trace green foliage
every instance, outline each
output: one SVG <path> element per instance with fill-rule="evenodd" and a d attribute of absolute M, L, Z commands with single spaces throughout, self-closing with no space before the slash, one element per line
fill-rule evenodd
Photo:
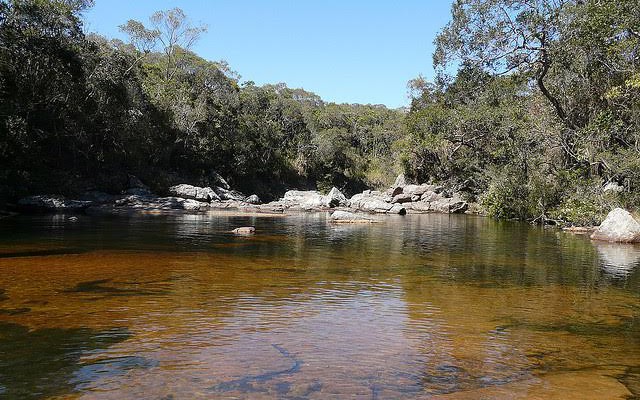
<path fill-rule="evenodd" d="M 559 2 L 551 0 L 532 2 L 457 0 L 452 6 L 452 20 L 437 37 L 434 63 L 441 73 L 434 84 L 419 78 L 410 83 L 413 100 L 407 120 L 407 148 L 401 159 L 407 174 L 417 179 L 444 182 L 480 200 L 489 214 L 503 218 L 516 218 L 543 221 L 549 218 L 576 223 L 595 223 L 614 204 L 636 209 L 640 203 L 637 189 L 640 184 L 640 83 L 640 43 L 638 1 L 625 2 L 588 0 Z M 625 190 L 603 194 L 603 182 L 619 183 Z M 460 66 L 454 77 L 444 74 L 453 64 Z"/>
<path fill-rule="evenodd" d="M 191 46 L 207 29 L 192 25 L 181 9 L 156 12 L 151 18 L 148 26 L 132 19 L 119 28 L 129 36 L 130 44 L 83 33 L 79 12 L 91 4 L 85 1 L 53 0 L 13 0 L 0 3 L 0 152 L 0 187 L 12 197 L 35 192 L 69 192 L 97 188 L 110 191 L 121 191 L 127 183 L 127 174 L 132 173 L 160 189 L 175 180 L 187 180 L 206 184 L 213 171 L 221 173 L 241 189 L 264 188 L 263 198 L 275 195 L 268 187 L 301 186 L 339 186 L 347 191 L 359 189 L 371 183 L 382 184 L 381 165 L 394 165 L 395 141 L 402 136 L 402 113 L 379 106 L 326 104 L 315 94 L 281 84 L 260 86 L 249 83 L 239 86 L 238 77 L 224 61 L 214 62 L 205 60 L 190 51 Z"/>

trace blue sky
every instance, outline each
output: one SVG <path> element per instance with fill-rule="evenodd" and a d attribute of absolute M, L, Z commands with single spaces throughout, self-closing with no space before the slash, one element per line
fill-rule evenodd
<path fill-rule="evenodd" d="M 243 80 L 251 80 L 259 84 L 284 82 L 290 87 L 300 87 L 318 94 L 325 100 L 334 102 L 383 104 L 394 108 L 408 104 L 406 87 L 407 81 L 421 74 L 429 78 L 433 76 L 431 58 L 434 37 L 450 18 L 450 0 L 419 0 L 211 0 L 96 0 L 93 8 L 85 13 L 85 30 L 124 39 L 117 27 L 130 19 L 138 19 L 146 24 L 153 11 L 181 7 L 194 24 L 207 24 L 208 30 L 192 50 L 208 60 L 226 60 L 241 76 Z"/>

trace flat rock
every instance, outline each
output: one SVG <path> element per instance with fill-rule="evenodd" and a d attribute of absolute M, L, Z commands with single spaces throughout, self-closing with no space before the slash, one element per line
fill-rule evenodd
<path fill-rule="evenodd" d="M 66 199 L 65 197 L 56 195 L 36 195 L 23 198 L 18 201 L 18 207 L 30 211 L 58 211 L 62 210 L 69 211 L 79 211 L 85 209 L 94 203 L 91 201 L 87 201 Z"/>
<path fill-rule="evenodd" d="M 169 188 L 169 192 L 174 196 L 189 199 L 191 199 L 204 202 L 219 201 L 221 200 L 220 196 L 210 187 L 200 187 L 187 184 L 179 184 Z"/>
<path fill-rule="evenodd" d="M 334 211 L 330 216 L 330 221 L 336 223 L 370 223 L 375 222 L 371 218 L 355 213 L 344 211 Z"/>

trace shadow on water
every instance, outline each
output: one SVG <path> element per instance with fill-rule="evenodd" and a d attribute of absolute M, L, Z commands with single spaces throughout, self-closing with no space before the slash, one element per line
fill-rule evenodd
<path fill-rule="evenodd" d="M 133 288 L 124 288 L 115 286 L 116 283 L 109 279 L 100 279 L 102 280 L 87 281 L 78 283 L 74 288 L 66 290 L 65 293 L 79 293 L 98 294 L 104 297 L 121 296 L 138 296 L 161 295 L 165 295 L 170 293 L 169 291 L 160 289 L 146 289 L 136 288 L 135 286 L 142 284 L 137 282 L 128 282 L 127 285 L 134 286 Z M 111 286 L 105 285 L 111 282 Z"/>
<path fill-rule="evenodd" d="M 31 257 L 40 257 L 58 255 L 74 255 L 86 253 L 86 250 L 71 248 L 62 248 L 60 249 L 54 249 L 36 250 L 26 251 L 4 252 L 0 252 L 0 258 L 8 258 Z"/>
<path fill-rule="evenodd" d="M 0 323 L 0 397 L 14 399 L 40 399 L 64 394 L 75 391 L 78 384 L 78 373 L 89 367 L 80 361 L 83 354 L 105 349 L 130 337 L 128 330 L 118 328 L 105 331 L 96 331 L 84 328 L 67 329 L 53 328 L 30 330 L 25 326 L 12 323 Z M 94 375 L 86 374 L 85 378 L 98 378 Z M 127 368 L 126 364 L 120 368 Z"/>

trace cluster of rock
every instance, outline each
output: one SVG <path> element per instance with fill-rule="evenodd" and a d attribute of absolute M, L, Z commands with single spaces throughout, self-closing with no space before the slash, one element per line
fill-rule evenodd
<path fill-rule="evenodd" d="M 316 211 L 339 207 L 349 207 L 349 202 L 345 195 L 336 188 L 334 186 L 327 195 L 323 195 L 316 191 L 307 191 L 293 190 L 287 191 L 281 199 L 264 205 L 264 207 L 275 209 L 284 209 L 310 211 Z"/>
<path fill-rule="evenodd" d="M 87 192 L 77 200 L 66 199 L 61 196 L 31 196 L 20 200 L 19 206 L 30 211 L 82 211 L 87 209 L 98 211 L 156 211 L 176 210 L 199 211 L 208 209 L 227 208 L 248 209 L 257 211 L 280 212 L 287 210 L 310 211 L 322 211 L 332 209 L 341 209 L 358 212 L 395 214 L 439 212 L 444 213 L 461 213 L 467 210 L 468 204 L 456 194 L 448 195 L 442 188 L 429 184 L 415 185 L 407 184 L 401 174 L 396 180 L 395 184 L 385 192 L 368 190 L 353 196 L 349 199 L 337 188 L 332 188 L 326 196 L 316 191 L 307 191 L 293 190 L 287 191 L 281 199 L 267 204 L 262 204 L 257 194 L 247 196 L 240 192 L 232 189 L 224 179 L 219 178 L 213 187 L 201 187 L 188 184 L 179 184 L 168 188 L 166 197 L 156 195 L 136 177 L 131 176 L 129 180 L 129 188 L 120 195 L 111 195 L 99 192 Z"/>
<path fill-rule="evenodd" d="M 369 190 L 357 194 L 348 199 L 335 187 L 327 195 L 323 195 L 316 191 L 287 191 L 282 199 L 266 205 L 279 206 L 285 209 L 304 210 L 321 210 L 331 208 L 347 208 L 351 210 L 369 213 L 375 213 L 396 214 L 437 212 L 442 213 L 465 213 L 469 207 L 468 203 L 456 194 L 449 195 L 443 188 L 434 185 L 424 184 L 418 185 L 406 184 L 404 176 L 400 175 L 392 187 L 385 192 Z"/>
<path fill-rule="evenodd" d="M 236 190 L 232 190 L 226 181 L 219 177 L 218 186 L 210 187 L 200 187 L 187 184 L 181 184 L 173 186 L 168 189 L 169 196 L 164 197 L 156 195 L 136 177 L 129 176 L 129 187 L 120 195 L 112 195 L 95 191 L 86 192 L 78 199 L 70 199 L 57 195 L 39 195 L 26 197 L 18 201 L 19 208 L 26 211 L 67 211 L 71 212 L 92 211 L 98 212 L 103 211 L 115 212 L 120 211 L 162 211 L 175 210 L 200 211 L 212 208 L 238 208 L 260 204 L 260 198 L 256 195 L 247 196 Z"/>

